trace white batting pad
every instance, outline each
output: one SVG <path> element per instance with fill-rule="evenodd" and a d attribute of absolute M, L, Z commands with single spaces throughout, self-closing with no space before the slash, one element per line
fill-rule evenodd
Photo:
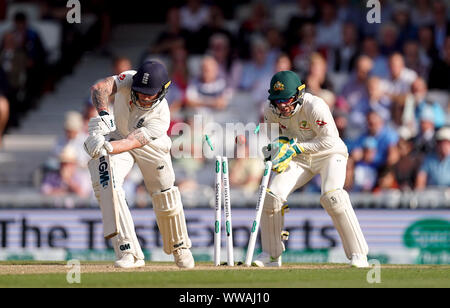
<path fill-rule="evenodd" d="M 97 159 L 92 159 L 88 164 L 94 191 L 102 212 L 102 218 L 105 238 L 111 238 L 117 258 L 119 259 L 126 253 L 132 253 L 138 259 L 145 259 L 137 238 L 132 217 L 125 199 L 124 193 L 122 187 L 116 187 L 114 180 L 114 163 L 108 154 Z M 109 187 L 104 186 L 107 179 L 109 182 Z"/>
<path fill-rule="evenodd" d="M 162 236 L 164 252 L 171 255 L 175 249 L 182 248 L 191 248 L 191 242 L 188 236 L 185 218 L 180 194 L 178 188 L 175 186 L 164 192 L 155 193 L 151 196 L 159 230 Z"/>
<path fill-rule="evenodd" d="M 342 189 L 336 189 L 321 196 L 320 202 L 332 219 L 335 227 L 339 233 L 347 258 L 350 259 L 353 253 L 367 255 L 368 253 L 368 247 L 356 216 L 351 204 L 348 193 Z"/>
<path fill-rule="evenodd" d="M 283 202 L 277 197 L 270 192 L 267 192 L 266 194 L 263 211 L 262 213 L 260 226 L 261 232 L 262 250 L 270 255 L 271 257 L 276 258 L 280 256 L 285 249 L 284 243 L 282 241 L 282 237 L 281 235 L 284 223 L 284 217 L 282 211 Z"/>

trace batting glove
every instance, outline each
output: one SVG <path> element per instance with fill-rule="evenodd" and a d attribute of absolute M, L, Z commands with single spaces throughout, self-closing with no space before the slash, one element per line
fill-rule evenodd
<path fill-rule="evenodd" d="M 110 142 L 105 141 L 105 137 L 102 135 L 90 135 L 86 140 L 84 143 L 84 148 L 87 153 L 93 158 L 95 158 L 101 155 L 112 152 L 113 148 Z"/>
<path fill-rule="evenodd" d="M 97 134 L 106 135 L 116 130 L 116 125 L 114 119 L 114 117 L 110 115 L 105 111 L 101 111 L 99 117 L 95 117 L 91 118 L 88 124 L 88 131 L 90 135 L 95 135 Z"/>

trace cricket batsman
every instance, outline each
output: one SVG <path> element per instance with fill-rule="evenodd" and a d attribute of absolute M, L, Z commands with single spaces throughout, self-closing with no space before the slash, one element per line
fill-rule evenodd
<path fill-rule="evenodd" d="M 347 193 L 343 188 L 346 175 L 346 166 L 348 155 L 347 147 L 340 138 L 329 107 L 322 99 L 305 92 L 305 84 L 302 83 L 297 74 L 291 71 L 282 71 L 275 74 L 271 79 L 268 99 L 270 103 L 264 111 L 264 118 L 266 123 L 279 123 L 280 137 L 262 149 L 266 160 L 272 161 L 274 174 L 267 190 L 260 224 L 262 247 L 263 252 L 254 260 L 254 265 L 261 267 L 268 266 L 281 267 L 281 254 L 285 249 L 283 241 L 286 235 L 283 230 L 284 218 L 284 205 L 290 193 L 301 187 L 311 180 L 316 174 L 320 174 L 322 182 L 320 203 L 330 216 L 340 236 L 347 257 L 352 267 L 368 267 L 367 257 L 368 247 Z"/>
<path fill-rule="evenodd" d="M 92 158 L 89 165 L 94 192 L 101 208 L 105 238 L 111 238 L 117 258 L 114 266 L 124 268 L 132 268 L 145 266 L 144 256 L 137 238 L 132 217 L 126 202 L 122 185 L 125 178 L 136 162 L 143 175 L 145 185 L 151 196 L 158 227 L 162 237 L 164 253 L 173 254 L 176 265 L 181 268 L 193 268 L 195 264 L 190 250 L 191 242 L 188 236 L 183 207 L 178 188 L 174 185 L 175 177 L 170 155 L 171 141 L 167 133 L 170 121 L 170 111 L 165 97 L 171 82 L 166 69 L 160 62 L 150 61 L 144 63 L 137 71 L 131 70 L 98 82 L 91 88 L 92 100 L 100 116 L 89 119 L 89 135 L 84 145 L 87 152 Z M 114 107 L 114 115 L 110 114 L 108 107 L 108 97 L 115 94 Z"/>

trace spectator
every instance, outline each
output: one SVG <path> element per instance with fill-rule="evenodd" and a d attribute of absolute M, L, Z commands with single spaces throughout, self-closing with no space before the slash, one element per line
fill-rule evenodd
<path fill-rule="evenodd" d="M 445 39 L 445 43 L 442 50 L 443 54 L 442 59 L 436 59 L 433 63 L 430 71 L 428 84 L 430 89 L 438 89 L 443 90 L 450 91 L 450 82 L 448 82 L 450 79 L 450 35 Z"/>
<path fill-rule="evenodd" d="M 368 96 L 367 89 L 367 82 L 370 73 L 373 67 L 373 62 L 371 58 L 365 55 L 361 55 L 356 61 L 356 67 L 354 71 L 349 78 L 347 82 L 342 89 L 341 96 L 345 98 L 346 105 L 341 105 L 338 107 L 347 112 L 359 107 L 358 103 Z"/>
<path fill-rule="evenodd" d="M 415 81 L 417 77 L 417 73 L 405 67 L 405 64 L 403 55 L 399 53 L 393 53 L 389 58 L 389 67 L 390 75 L 389 79 L 384 80 L 384 89 L 385 93 L 391 96 L 391 98 L 400 96 L 404 96 L 409 93 L 411 88 L 411 84 Z"/>
<path fill-rule="evenodd" d="M 75 194 L 79 197 L 85 198 L 89 196 L 92 190 L 91 187 L 89 174 L 80 170 L 77 163 L 77 154 L 73 147 L 67 144 L 62 150 L 59 156 L 60 167 L 56 173 L 47 173 L 44 178 L 41 184 L 41 192 L 46 195 L 57 196 L 64 196 L 70 194 Z"/>
<path fill-rule="evenodd" d="M 373 137 L 367 136 L 369 137 L 364 138 L 362 145 L 362 159 L 355 164 L 354 171 L 354 182 L 353 189 L 356 191 L 370 192 L 375 187 L 377 180 L 377 169 L 375 165 L 375 158 L 377 154 L 377 140 Z"/>
<path fill-rule="evenodd" d="M 29 108 L 34 107 L 38 97 L 41 93 L 43 82 L 47 76 L 46 75 L 46 52 L 44 48 L 40 37 L 37 32 L 29 27 L 26 15 L 19 11 L 14 17 L 14 21 L 13 28 L 7 33 L 12 34 L 15 44 L 15 48 L 25 51 L 26 57 L 26 73 L 27 75 L 25 88 L 26 88 L 25 102 Z"/>
<path fill-rule="evenodd" d="M 169 54 L 173 44 L 177 44 L 179 40 L 186 40 L 188 45 L 190 32 L 182 27 L 180 17 L 180 9 L 176 7 L 172 7 L 168 9 L 166 14 L 166 18 L 164 30 L 159 34 L 155 42 L 153 42 L 152 46 L 148 48 L 144 55 L 143 59 L 149 55 L 156 54 Z M 186 47 L 189 49 L 189 46 Z"/>
<path fill-rule="evenodd" d="M 382 86 L 381 79 L 375 76 L 369 78 L 367 82 L 368 102 L 364 103 L 360 102 L 362 105 L 367 106 L 372 110 L 378 113 L 383 119 L 384 123 L 389 123 L 391 119 L 391 101 L 389 97 L 383 92 Z"/>
<path fill-rule="evenodd" d="M 264 166 L 262 162 L 259 158 L 249 157 L 249 150 L 247 142 L 246 144 L 238 145 L 237 154 L 235 159 L 230 162 L 230 182 L 231 186 L 235 188 L 242 189 L 245 193 L 252 194 L 256 192 L 260 184 L 260 180 L 262 176 L 264 170 Z"/>
<path fill-rule="evenodd" d="M 337 0 L 336 3 L 338 8 L 337 11 L 337 19 L 343 23 L 345 23 L 357 21 L 361 19 L 361 14 L 357 7 L 349 0 Z"/>
<path fill-rule="evenodd" d="M 269 27 L 267 31 L 266 30 L 265 38 L 268 44 L 268 61 L 272 63 L 275 63 L 276 59 L 279 59 L 278 58 L 282 52 L 283 46 L 284 46 L 284 42 L 283 37 L 280 31 L 275 27 Z"/>
<path fill-rule="evenodd" d="M 309 90 L 319 92 L 323 89 L 329 91 L 331 95 L 333 90 L 333 85 L 329 78 L 327 74 L 328 68 L 328 64 L 325 58 L 319 53 L 312 53 L 310 60 L 310 64 L 308 72 L 307 80 L 314 81 L 314 85 L 318 85 Z M 306 87 L 310 88 L 309 86 Z"/>
<path fill-rule="evenodd" d="M 388 78 L 389 74 L 389 69 L 388 62 L 385 56 L 382 55 L 379 51 L 379 47 L 378 43 L 375 38 L 371 37 L 367 37 L 363 40 L 362 47 L 362 54 L 368 56 L 373 62 L 373 67 L 370 74 L 383 78 Z"/>
<path fill-rule="evenodd" d="M 321 5 L 321 17 L 319 22 L 317 25 L 317 43 L 319 47 L 323 47 L 328 49 L 336 48 L 342 45 L 342 26 L 341 22 L 337 18 L 335 5 L 330 1 L 323 1 Z"/>
<path fill-rule="evenodd" d="M 395 173 L 395 177 L 398 183 L 400 190 L 405 191 L 409 191 L 414 189 L 415 182 L 421 163 L 422 157 L 421 153 L 414 151 L 414 144 L 411 138 L 406 138 L 402 136 L 399 140 L 397 147 L 398 152 L 399 156 L 397 162 L 393 166 L 393 172 Z"/>
<path fill-rule="evenodd" d="M 64 148 L 69 145 L 73 148 L 76 153 L 76 157 L 78 161 L 78 165 L 83 168 L 87 168 L 87 164 L 90 159 L 89 155 L 85 152 L 84 147 L 84 142 L 87 138 L 87 134 L 83 130 L 83 125 L 84 125 L 82 116 L 79 112 L 75 111 L 70 111 L 65 114 L 64 131 L 65 132 L 64 136 L 59 138 L 56 143 L 53 149 L 53 156 L 58 157 Z"/>
<path fill-rule="evenodd" d="M 428 90 L 427 85 L 424 79 L 418 78 L 412 85 L 411 89 L 414 100 L 415 112 L 415 116 L 416 122 L 419 122 L 420 115 L 422 114 L 424 109 L 431 108 L 433 112 L 434 125 L 436 129 L 439 129 L 445 125 L 446 119 L 446 114 L 445 112 L 439 103 L 429 100 L 427 96 L 428 94 Z"/>
<path fill-rule="evenodd" d="M 219 65 L 220 76 L 227 81 L 227 87 L 233 90 L 238 86 L 239 77 L 242 73 L 242 65 L 241 61 L 233 56 L 229 38 L 222 34 L 218 33 L 210 37 L 209 43 L 209 47 L 206 53 L 215 58 Z"/>
<path fill-rule="evenodd" d="M 209 7 L 203 4 L 201 0 L 188 0 L 186 4 L 180 8 L 180 18 L 181 28 L 185 29 L 191 33 L 195 33 L 199 31 L 203 26 L 207 24 L 209 16 Z"/>
<path fill-rule="evenodd" d="M 382 167 L 387 161 L 392 161 L 389 157 L 391 156 L 398 141 L 398 133 L 385 123 L 380 115 L 375 111 L 371 110 L 367 115 L 367 133 L 363 134 L 356 142 L 355 148 L 351 152 L 351 154 L 354 158 L 356 162 L 362 159 L 362 148 L 364 141 L 367 137 L 374 137 L 376 141 L 377 148 L 375 157 L 373 161 L 374 166 L 378 168 Z"/>
<path fill-rule="evenodd" d="M 204 54 L 209 46 L 208 45 L 211 37 L 218 34 L 223 35 L 226 37 L 230 45 L 229 48 L 231 48 L 234 43 L 234 37 L 232 33 L 226 28 L 225 24 L 225 20 L 221 8 L 217 5 L 212 5 L 209 10 L 208 22 L 199 30 L 194 39 L 198 48 L 193 52 L 197 53 Z"/>
<path fill-rule="evenodd" d="M 0 77 L 2 80 L 2 92 L 7 95 L 11 103 L 10 106 L 10 113 L 11 117 L 10 122 L 10 126 L 18 126 L 20 118 L 28 111 L 28 105 L 25 101 L 26 97 L 27 67 L 27 55 L 24 49 L 17 47 L 13 33 L 5 33 L 2 42 L 2 48 L 0 52 Z"/>
<path fill-rule="evenodd" d="M 246 91 L 250 91 L 256 87 L 258 83 L 259 78 L 264 75 L 268 74 L 273 71 L 274 64 L 274 60 L 269 59 L 268 56 L 269 47 L 266 40 L 259 38 L 253 38 L 251 45 L 251 59 L 243 64 L 242 73 L 240 80 L 238 85 L 240 89 Z"/>
<path fill-rule="evenodd" d="M 307 23 L 314 24 L 318 21 L 319 17 L 319 12 L 316 7 L 311 0 L 297 0 L 297 5 L 296 10 L 290 18 L 284 35 L 286 39 L 287 48 L 289 49 L 295 44 L 300 41 L 302 36 L 299 30 L 303 28 L 303 25 Z"/>
<path fill-rule="evenodd" d="M 333 72 L 340 73 L 350 73 L 353 69 L 355 65 L 356 60 L 360 52 L 357 40 L 358 36 L 356 25 L 350 22 L 348 22 L 343 25 L 342 30 L 342 36 L 343 40 L 341 44 L 333 50 L 330 56 L 332 65 L 330 67 Z"/>
<path fill-rule="evenodd" d="M 433 152 L 435 149 L 435 123 L 434 125 L 435 118 L 434 113 L 432 107 L 427 106 L 421 110 L 421 112 L 419 115 L 419 131 L 417 135 L 414 139 L 415 148 L 420 152 L 427 154 Z"/>
<path fill-rule="evenodd" d="M 418 41 L 419 47 L 420 57 L 424 59 L 423 61 L 426 63 L 430 63 L 430 66 L 433 61 L 434 61 L 439 58 L 439 53 L 434 43 L 432 27 L 428 26 L 423 26 L 419 28 L 418 33 Z"/>
<path fill-rule="evenodd" d="M 429 58 L 425 54 L 421 54 L 419 45 L 417 41 L 407 41 L 403 46 L 403 51 L 405 62 L 405 66 L 409 69 L 413 70 L 420 76 L 428 80 L 428 74 L 429 68 L 431 63 Z"/>
<path fill-rule="evenodd" d="M 410 16 L 410 7 L 405 3 L 400 2 L 395 4 L 393 8 L 393 21 L 398 31 L 398 36 L 397 43 L 399 47 L 403 46 L 405 42 L 413 40 L 416 41 L 417 39 L 417 28 L 412 22 Z"/>
<path fill-rule="evenodd" d="M 382 25 L 378 34 L 379 35 L 378 39 L 380 43 L 380 51 L 382 55 L 388 57 L 394 53 L 400 51 L 399 38 L 399 31 L 395 24 L 389 22 Z"/>
<path fill-rule="evenodd" d="M 414 5 L 412 9 L 411 16 L 411 21 L 416 27 L 420 27 L 428 25 L 433 23 L 433 12 L 431 8 L 430 1 L 431 0 L 414 0 Z"/>
<path fill-rule="evenodd" d="M 348 113 L 344 111 L 341 109 L 335 108 L 333 111 L 333 117 L 335 121 L 337 129 L 341 138 L 347 144 L 346 135 L 347 137 L 348 121 Z"/>
<path fill-rule="evenodd" d="M 377 194 L 380 193 L 388 192 L 394 190 L 399 190 L 399 185 L 398 185 L 394 170 L 390 167 L 384 167 L 379 173 L 376 186 L 373 190 L 373 193 Z"/>
<path fill-rule="evenodd" d="M 310 58 L 312 54 L 318 51 L 322 51 L 325 53 L 324 49 L 319 49 L 317 45 L 316 38 L 316 28 L 314 24 L 310 23 L 305 23 L 302 27 L 300 31 L 301 32 L 300 39 L 289 51 L 290 56 L 293 62 L 294 69 L 298 72 L 300 76 L 304 76 L 308 73 L 309 65 Z"/>
<path fill-rule="evenodd" d="M 336 107 L 346 113 L 348 122 L 348 127 L 346 131 L 346 141 L 351 148 L 354 141 L 364 132 L 364 128 L 366 124 L 366 115 L 369 109 L 369 96 L 367 88 L 367 82 L 369 78 L 369 74 L 373 66 L 373 62 L 369 57 L 364 55 L 359 57 L 356 64 L 356 70 L 350 77 L 348 81 L 344 86 L 341 95 L 337 100 Z"/>
<path fill-rule="evenodd" d="M 98 117 L 98 113 L 95 107 L 92 103 L 90 98 L 84 103 L 84 107 L 82 113 L 83 124 L 83 128 L 82 130 L 84 134 L 88 134 L 88 128 L 89 120 L 94 117 Z"/>
<path fill-rule="evenodd" d="M 184 44 L 184 40 L 178 40 L 177 44 L 173 44 L 170 51 L 170 63 L 168 66 L 168 70 L 169 76 L 171 80 L 170 90 L 167 95 L 167 99 L 172 116 L 172 122 L 174 117 L 176 118 L 179 111 L 181 111 L 184 106 L 185 102 L 185 93 L 189 82 L 189 78 L 190 74 L 187 62 L 188 62 L 188 52 Z"/>
<path fill-rule="evenodd" d="M 435 45 L 438 50 L 442 50 L 445 43 L 446 37 L 450 36 L 450 23 L 448 19 L 448 14 L 446 4 L 441 0 L 435 0 L 433 3 L 434 24 L 433 25 L 434 41 Z"/>
<path fill-rule="evenodd" d="M 9 103 L 6 97 L 2 95 L 0 95 L 0 150 L 2 147 L 3 137 L 9 118 Z"/>
<path fill-rule="evenodd" d="M 436 151 L 427 155 L 420 169 L 416 182 L 415 189 L 422 190 L 428 187 L 439 187 L 446 188 L 450 187 L 450 127 L 442 127 L 436 135 L 437 146 Z"/>
<path fill-rule="evenodd" d="M 227 88 L 225 79 L 219 76 L 219 69 L 217 61 L 212 56 L 205 56 L 202 61 L 200 78 L 189 83 L 186 92 L 186 102 L 187 106 L 195 110 L 195 112 L 200 114 L 210 120 L 212 120 L 214 112 L 224 110 L 228 105 L 230 98 L 230 94 Z"/>
<path fill-rule="evenodd" d="M 246 60 L 250 59 L 252 56 L 252 51 L 249 52 L 248 46 L 253 45 L 252 42 L 254 42 L 255 38 L 264 37 L 266 32 L 269 27 L 269 14 L 266 5 L 262 2 L 258 1 L 253 3 L 250 15 L 246 20 L 244 20 L 240 26 L 237 36 L 237 40 L 238 54 L 241 59 Z"/>
<path fill-rule="evenodd" d="M 198 194 L 199 190 L 203 189 L 213 181 L 214 175 L 210 172 L 211 168 L 215 168 L 210 164 L 208 166 L 208 162 L 203 154 L 210 150 L 206 142 L 204 142 L 204 128 L 193 121 L 197 118 L 191 117 L 187 117 L 185 121 L 188 126 L 189 124 L 189 131 L 183 133 L 174 141 L 174 145 L 172 148 L 172 154 L 174 151 L 180 151 L 176 158 L 174 162 L 174 168 L 177 180 L 176 184 L 183 193 L 189 193 Z M 209 136 L 213 142 L 215 148 L 219 147 L 215 138 L 208 132 Z M 209 163 L 214 163 L 210 161 Z"/>
<path fill-rule="evenodd" d="M 178 40 L 177 43 L 173 44 L 171 48 L 169 53 L 170 57 L 169 62 L 170 62 L 169 67 L 169 73 L 171 81 L 172 81 L 171 86 L 174 84 L 183 92 L 186 90 L 187 85 L 189 81 L 190 73 L 187 62 L 188 62 L 188 51 L 186 48 L 183 40 Z"/>

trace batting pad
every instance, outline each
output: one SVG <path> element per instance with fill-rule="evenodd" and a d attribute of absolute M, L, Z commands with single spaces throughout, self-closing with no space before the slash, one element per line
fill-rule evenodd
<path fill-rule="evenodd" d="M 348 193 L 342 189 L 338 189 L 328 192 L 321 196 L 320 202 L 332 219 L 335 227 L 339 233 L 344 249 L 345 253 L 348 259 L 351 259 L 352 254 L 355 253 L 364 255 L 368 255 L 368 247 L 356 216 L 351 204 Z"/>
<path fill-rule="evenodd" d="M 183 207 L 181 201 L 181 197 L 178 188 L 175 186 L 164 192 L 155 193 L 151 196 L 159 230 L 162 236 L 163 244 L 163 249 L 166 254 L 172 254 L 176 249 L 183 248 L 191 248 L 191 242 L 188 236 L 186 224 Z"/>
<path fill-rule="evenodd" d="M 271 257 L 276 258 L 280 256 L 285 249 L 284 243 L 282 241 L 282 235 L 281 235 L 284 223 L 284 216 L 282 210 L 283 202 L 276 196 L 270 192 L 267 192 L 265 197 L 263 210 L 262 212 L 260 225 L 261 233 L 262 250 L 270 255 Z"/>
<path fill-rule="evenodd" d="M 102 213 L 102 218 L 105 238 L 111 239 L 113 244 L 117 259 L 119 259 L 126 253 L 131 253 L 138 259 L 144 259 L 144 255 L 137 238 L 132 217 L 128 207 L 122 187 L 116 187 L 114 180 L 114 162 L 109 156 L 105 154 L 104 158 L 92 159 L 88 164 L 91 175 L 92 182 L 95 195 L 99 203 Z M 105 182 L 109 180 L 109 187 L 106 187 Z"/>

